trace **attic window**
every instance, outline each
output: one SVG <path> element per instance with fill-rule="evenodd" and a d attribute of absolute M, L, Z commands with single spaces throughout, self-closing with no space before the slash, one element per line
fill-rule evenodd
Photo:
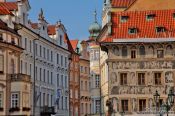
<path fill-rule="evenodd" d="M 175 20 L 175 13 L 173 13 L 173 17 Z"/>
<path fill-rule="evenodd" d="M 127 21 L 129 18 L 129 16 L 121 16 L 120 19 L 121 22 L 127 22 Z"/>
<path fill-rule="evenodd" d="M 155 18 L 155 14 L 148 14 L 146 17 L 147 20 L 153 20 Z"/>
<path fill-rule="evenodd" d="M 156 27 L 156 32 L 159 33 L 161 32 L 165 32 L 165 27 Z"/>
<path fill-rule="evenodd" d="M 129 34 L 136 34 L 138 30 L 137 28 L 129 28 L 128 31 Z"/>

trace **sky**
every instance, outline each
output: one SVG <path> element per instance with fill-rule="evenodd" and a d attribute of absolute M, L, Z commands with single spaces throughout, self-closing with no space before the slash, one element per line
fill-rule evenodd
<path fill-rule="evenodd" d="M 31 9 L 29 13 L 29 17 L 33 22 L 37 22 L 38 16 L 39 13 L 41 8 L 43 9 L 45 18 L 49 24 L 56 24 L 57 21 L 61 20 L 61 21 L 64 25 L 67 31 L 68 35 L 70 39 L 80 39 L 80 40 L 84 39 L 88 39 L 89 35 L 88 29 L 91 23 L 92 24 L 94 21 L 94 16 L 93 14 L 96 8 L 97 12 L 97 16 L 99 24 L 101 24 L 101 18 L 103 2 L 105 0 L 29 0 L 30 6 L 31 4 Z"/>

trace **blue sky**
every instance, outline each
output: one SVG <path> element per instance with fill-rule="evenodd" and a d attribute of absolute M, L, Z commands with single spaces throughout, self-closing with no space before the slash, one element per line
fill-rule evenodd
<path fill-rule="evenodd" d="M 98 21 L 101 25 L 101 14 L 103 2 L 105 0 L 29 0 L 31 7 L 30 14 L 29 12 L 29 17 L 33 22 L 37 22 L 38 17 L 38 13 L 39 13 L 41 8 L 43 8 L 44 14 L 46 19 L 48 23 L 54 24 L 60 19 L 65 26 L 66 28 L 70 39 L 87 39 L 89 35 L 88 29 L 90 24 L 93 23 L 94 19 L 93 13 L 96 8 L 98 15 Z"/>

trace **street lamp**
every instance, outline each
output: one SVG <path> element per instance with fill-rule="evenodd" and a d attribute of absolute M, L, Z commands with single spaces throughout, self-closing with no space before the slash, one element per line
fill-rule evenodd
<path fill-rule="evenodd" d="M 169 92 L 168 97 L 166 100 L 166 103 L 163 103 L 160 107 L 162 108 L 160 109 L 166 111 L 167 115 L 168 116 L 169 111 L 170 111 L 174 104 L 174 99 L 175 93 L 174 95 L 172 88 Z M 154 95 L 154 99 L 156 103 L 156 107 L 157 107 L 157 103 L 159 103 L 160 97 L 160 96 L 157 90 L 156 89 L 156 93 Z"/>

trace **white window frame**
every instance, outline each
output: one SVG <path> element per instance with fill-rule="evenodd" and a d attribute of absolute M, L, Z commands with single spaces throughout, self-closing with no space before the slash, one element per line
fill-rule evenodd
<path fill-rule="evenodd" d="M 20 105 L 20 96 L 19 92 L 14 92 L 12 93 L 11 94 L 11 108 L 19 107 Z M 14 98 L 13 95 L 17 95 L 18 97 L 19 98 Z M 18 103 L 15 103 L 16 102 Z M 16 104 L 18 105 L 15 105 Z"/>

